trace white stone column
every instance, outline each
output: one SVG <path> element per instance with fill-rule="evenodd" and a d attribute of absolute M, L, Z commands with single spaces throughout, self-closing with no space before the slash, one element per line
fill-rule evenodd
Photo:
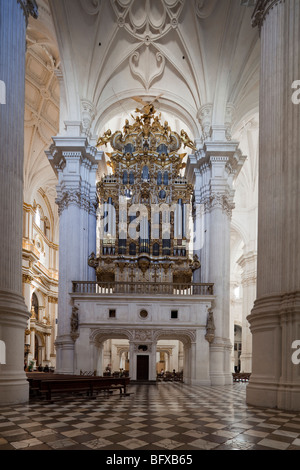
<path fill-rule="evenodd" d="M 192 356 L 192 352 L 191 343 L 184 343 L 183 347 L 184 349 L 184 357 L 183 374 L 183 378 L 185 383 L 187 384 L 191 384 L 192 382 L 191 376 L 192 374 L 192 368 L 191 364 L 193 359 Z"/>
<path fill-rule="evenodd" d="M 136 380 L 137 374 L 137 363 L 136 365 L 137 360 L 136 357 L 135 344 L 133 341 L 129 341 L 129 365 L 129 373 L 131 380 Z"/>
<path fill-rule="evenodd" d="M 51 343 L 51 333 L 46 333 L 45 336 L 45 360 L 48 365 L 50 365 L 50 361 Z"/>
<path fill-rule="evenodd" d="M 35 350 L 35 329 L 31 329 L 30 332 L 30 347 L 29 360 L 33 359 L 34 358 Z"/>
<path fill-rule="evenodd" d="M 60 224 L 59 235 L 59 273 L 58 322 L 56 346 L 57 352 L 57 373 L 74 373 L 75 368 L 74 353 L 74 342 L 71 336 L 71 320 L 72 306 L 69 294 L 72 290 L 72 281 L 82 281 L 95 280 L 95 270 L 88 266 L 88 259 L 92 251 L 96 254 L 96 174 L 98 163 L 102 158 L 102 152 L 98 152 L 96 148 L 89 145 L 86 137 L 81 135 L 81 123 L 67 122 L 66 127 L 66 135 L 53 138 L 54 143 L 46 153 L 53 168 L 58 177 L 57 196 L 57 203 L 59 207 Z"/>
<path fill-rule="evenodd" d="M 252 372 L 252 335 L 250 329 L 250 325 L 247 318 L 253 307 L 256 296 L 257 258 L 257 253 L 256 252 L 249 252 L 243 255 L 238 261 L 238 263 L 242 269 L 242 287 L 243 291 L 242 300 L 242 352 L 240 357 L 241 363 L 241 372 Z"/>
<path fill-rule="evenodd" d="M 18 0 L 0 0 L 0 81 L 5 84 L 5 95 L 0 104 L 0 120 L 1 124 L 0 139 L 0 218 L 1 222 L 0 233 L 1 266 L 0 281 L 0 340 L 4 342 L 6 347 L 6 364 L 0 365 L 0 401 L 1 405 L 28 401 L 29 395 L 28 384 L 24 370 L 24 335 L 29 314 L 22 295 L 22 248 L 23 186 L 24 139 L 25 74 L 25 63 L 26 29 L 29 14 L 37 15 L 36 1 Z"/>
<path fill-rule="evenodd" d="M 230 226 L 234 194 L 233 183 L 239 172 L 245 160 L 238 149 L 238 143 L 226 141 L 211 141 L 204 144 L 203 148 L 198 151 L 191 163 L 194 167 L 195 201 L 194 213 L 196 214 L 196 248 L 201 264 L 201 277 L 200 282 L 207 282 L 214 283 L 214 293 L 215 299 L 212 307 L 216 329 L 214 339 L 210 344 L 210 377 L 212 385 L 223 385 L 232 383 L 231 364 L 231 353 L 232 345 L 230 339 Z"/>
<path fill-rule="evenodd" d="M 152 381 L 156 381 L 156 355 L 157 347 L 155 342 L 153 342 L 149 347 L 150 352 L 149 357 L 149 380 Z"/>
<path fill-rule="evenodd" d="M 292 101 L 294 80 L 300 80 L 300 2 L 296 0 L 259 0 L 256 5 L 253 16 L 254 24 L 259 26 L 261 38 L 260 122 L 259 194 L 258 211 L 258 246 L 257 293 L 254 307 L 249 318 L 253 339 L 253 360 L 251 380 L 247 388 L 247 402 L 252 405 L 275 407 L 291 410 L 300 410 L 300 366 L 292 361 L 292 341 L 300 339 L 300 221 L 299 212 L 300 190 L 300 161 L 299 157 L 300 141 L 300 106 Z"/>

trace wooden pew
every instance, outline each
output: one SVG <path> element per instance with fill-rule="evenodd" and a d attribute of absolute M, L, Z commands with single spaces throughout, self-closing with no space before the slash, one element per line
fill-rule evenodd
<path fill-rule="evenodd" d="M 235 382 L 248 382 L 250 378 L 251 374 L 252 373 L 246 373 L 242 372 L 244 373 L 232 373 L 234 383 Z"/>
<path fill-rule="evenodd" d="M 95 392 L 103 391 L 108 392 L 112 392 L 115 390 L 119 390 L 121 395 L 127 395 L 127 386 L 130 381 L 129 377 L 110 377 L 80 376 L 60 374 L 45 374 L 27 373 L 27 378 L 29 382 L 32 394 L 41 396 L 46 395 L 47 400 L 51 400 L 53 393 L 74 393 L 85 392 L 89 397 L 93 397 Z"/>

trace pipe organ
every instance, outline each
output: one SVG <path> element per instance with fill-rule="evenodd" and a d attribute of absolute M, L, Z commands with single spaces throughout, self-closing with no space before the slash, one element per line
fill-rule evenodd
<path fill-rule="evenodd" d="M 145 103 L 144 109 L 136 111 L 137 115 L 131 125 L 127 119 L 122 130 L 112 133 L 109 129 L 98 141 L 97 146 L 110 144 L 113 151 L 106 154 L 113 173 L 105 176 L 97 183 L 98 207 L 98 227 L 99 241 L 96 255 L 92 253 L 89 259 L 89 265 L 95 268 L 98 283 L 115 282 L 162 282 L 174 284 L 191 283 L 193 271 L 200 266 L 197 257 L 190 258 L 190 222 L 193 187 L 181 174 L 185 166 L 184 159 L 187 154 L 179 152 L 182 146 L 196 149 L 184 131 L 179 134 L 171 130 L 167 122 L 162 123 L 152 104 Z"/>

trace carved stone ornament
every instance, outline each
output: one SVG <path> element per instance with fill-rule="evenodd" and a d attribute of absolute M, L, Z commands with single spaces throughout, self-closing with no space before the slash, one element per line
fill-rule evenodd
<path fill-rule="evenodd" d="M 207 319 L 206 332 L 205 339 L 210 343 L 212 343 L 214 339 L 215 335 L 215 326 L 213 313 L 211 309 L 208 309 L 208 315 Z"/>
<path fill-rule="evenodd" d="M 151 353 L 152 351 L 152 344 L 147 343 L 146 345 L 141 345 L 141 343 L 135 343 L 134 346 L 134 352 L 137 353 L 147 352 Z"/>
<path fill-rule="evenodd" d="M 254 11 L 252 15 L 252 26 L 254 27 L 258 27 L 260 31 L 267 15 L 270 11 L 273 8 L 277 5 L 285 2 L 285 0 L 258 0 L 255 7 Z"/>
<path fill-rule="evenodd" d="M 232 213 L 232 212 L 235 206 L 234 204 L 227 195 L 220 193 L 216 193 L 202 200 L 201 202 L 204 206 L 204 212 L 209 212 L 213 209 L 215 208 L 219 208 L 223 210 L 231 219 Z"/>
<path fill-rule="evenodd" d="M 166 60 L 162 53 L 158 51 L 154 48 L 147 45 L 143 46 L 132 54 L 129 59 L 129 63 L 130 69 L 133 75 L 137 77 L 145 88 L 146 92 L 148 92 L 153 82 L 157 79 L 163 74 L 165 67 Z"/>
<path fill-rule="evenodd" d="M 174 0 L 170 1 L 162 0 L 133 0 L 129 1 L 119 0 L 110 0 L 117 19 L 117 23 L 120 28 L 125 28 L 130 35 L 141 41 L 148 42 L 157 40 L 164 36 L 171 30 L 177 28 L 180 16 L 184 6 L 185 0 Z"/>
<path fill-rule="evenodd" d="M 31 16 L 36 19 L 38 18 L 38 6 L 36 0 L 17 0 L 18 2 L 21 6 L 23 10 L 26 21 L 27 24 L 29 16 Z"/>
<path fill-rule="evenodd" d="M 88 212 L 95 213 L 96 210 L 94 206 L 94 203 L 90 201 L 89 195 L 85 193 L 79 189 L 75 188 L 76 189 L 70 189 L 66 191 L 59 195 L 56 200 L 56 204 L 58 205 L 58 209 L 59 215 L 66 209 L 71 205 L 74 205 L 87 211 Z"/>
<path fill-rule="evenodd" d="M 71 332 L 71 336 L 74 342 L 78 337 L 80 335 L 78 334 L 79 318 L 78 313 L 78 309 L 75 305 L 72 309 L 71 319 L 70 322 Z"/>
<path fill-rule="evenodd" d="M 135 340 L 142 341 L 152 341 L 152 337 L 153 335 L 151 330 L 136 330 L 135 333 Z"/>
<path fill-rule="evenodd" d="M 91 127 L 91 125 L 95 117 L 95 113 L 96 113 L 94 104 L 88 100 L 82 100 L 81 103 L 81 108 L 82 119 L 83 131 L 88 137 Z"/>
<path fill-rule="evenodd" d="M 213 105 L 210 103 L 204 105 L 199 109 L 198 114 L 198 118 L 201 125 L 202 131 L 202 140 L 207 141 L 205 140 L 210 140 L 212 132 L 212 113 Z"/>

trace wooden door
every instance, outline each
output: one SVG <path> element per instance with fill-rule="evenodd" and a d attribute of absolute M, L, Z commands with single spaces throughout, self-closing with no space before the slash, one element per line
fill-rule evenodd
<path fill-rule="evenodd" d="M 149 356 L 147 355 L 137 355 L 137 380 L 149 380 Z"/>

